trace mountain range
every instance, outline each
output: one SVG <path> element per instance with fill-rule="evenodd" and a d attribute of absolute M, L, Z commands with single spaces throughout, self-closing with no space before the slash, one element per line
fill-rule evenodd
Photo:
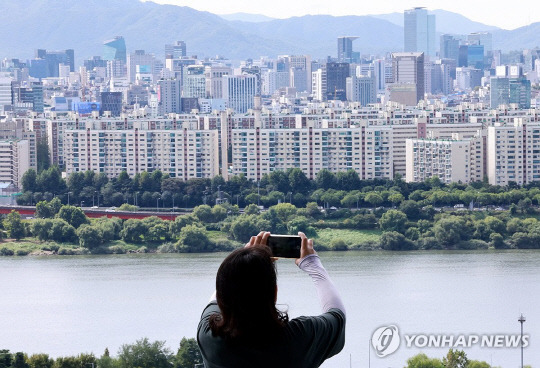
<path fill-rule="evenodd" d="M 403 46 L 402 13 L 367 16 L 347 16 L 309 15 L 284 19 L 274 19 L 259 15 L 240 13 L 221 16 L 187 7 L 159 4 L 134 0 L 10 0 L 3 0 L 0 15 L 0 57 L 32 58 L 36 48 L 43 48 L 51 50 L 73 48 L 78 62 L 94 55 L 102 55 L 102 42 L 119 34 L 125 37 L 128 50 L 143 49 L 163 58 L 165 44 L 180 40 L 187 42 L 188 55 L 209 56 L 222 55 L 234 60 L 264 56 L 274 57 L 279 54 L 307 53 L 316 58 L 336 55 L 336 37 L 341 36 L 360 36 L 354 43 L 354 49 L 364 54 L 374 54 L 401 50 Z M 488 30 L 493 33 L 494 48 L 508 51 L 539 46 L 540 23 L 534 23 L 528 26 L 509 31 L 472 21 L 458 14 L 436 9 L 438 32 L 461 34 Z"/>

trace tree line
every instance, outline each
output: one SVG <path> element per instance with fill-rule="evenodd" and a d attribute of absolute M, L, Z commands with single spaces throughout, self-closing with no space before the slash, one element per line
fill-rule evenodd
<path fill-rule="evenodd" d="M 116 357 L 111 356 L 107 347 L 101 357 L 97 357 L 93 354 L 84 353 L 73 356 L 59 357 L 55 359 L 46 354 L 27 354 L 23 352 L 10 353 L 7 349 L 0 349 L 0 368 L 87 368 L 91 366 L 97 368 L 192 368 L 197 364 L 203 363 L 201 354 L 195 339 L 182 338 L 179 347 L 175 353 L 165 346 L 165 341 L 150 341 L 147 337 L 130 344 L 125 344 L 120 347 Z"/>
<path fill-rule="evenodd" d="M 322 206 L 351 208 L 389 206 L 396 206 L 407 199 L 437 206 L 452 206 L 458 204 L 482 206 L 505 206 L 514 205 L 528 206 L 540 203 L 540 181 L 523 187 L 511 182 L 506 186 L 489 185 L 486 181 L 467 184 L 458 183 L 444 184 L 436 176 L 421 183 L 407 183 L 398 175 L 393 179 L 360 180 L 358 174 L 352 170 L 335 174 L 326 169 L 320 170 L 312 181 L 298 168 L 272 172 L 263 176 L 259 182 L 248 180 L 244 175 L 233 176 L 226 182 L 220 175 L 210 179 L 198 178 L 185 181 L 170 177 L 160 171 L 144 172 L 131 177 L 125 172 L 110 180 L 105 174 L 91 171 L 71 173 L 65 180 L 57 166 L 53 166 L 38 173 L 31 168 L 24 174 L 22 180 L 22 193 L 16 201 L 21 205 L 34 205 L 43 200 L 49 201 L 57 196 L 63 204 L 113 206 L 119 206 L 125 203 L 148 208 L 169 208 L 176 207 L 191 208 L 203 204 L 215 204 L 218 197 L 242 208 L 252 203 L 268 207 L 279 203 L 288 202 L 302 208 L 312 200 Z"/>

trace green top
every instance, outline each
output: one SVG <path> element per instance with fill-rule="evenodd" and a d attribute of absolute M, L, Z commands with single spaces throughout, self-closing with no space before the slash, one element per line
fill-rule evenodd
<path fill-rule="evenodd" d="M 307 317 L 303 316 L 290 320 L 284 328 L 284 333 L 281 339 L 269 344 L 257 347 L 236 344 L 226 341 L 222 338 L 213 336 L 209 324 L 209 317 L 213 314 L 220 312 L 217 302 L 213 300 L 204 310 L 198 328 L 198 344 L 202 354 L 206 368 L 254 368 L 276 367 L 283 368 L 291 367 L 298 368 L 309 368 L 318 367 L 327 359 L 335 355 L 341 351 L 345 342 L 345 315 L 340 309 L 334 308 L 318 316 Z"/>

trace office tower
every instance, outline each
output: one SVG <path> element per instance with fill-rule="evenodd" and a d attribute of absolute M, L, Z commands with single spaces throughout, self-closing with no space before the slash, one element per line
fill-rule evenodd
<path fill-rule="evenodd" d="M 130 83 L 134 83 L 136 79 L 136 72 L 137 66 L 142 66 L 144 70 L 149 70 L 152 75 L 156 74 L 154 68 L 155 56 L 152 54 L 146 54 L 144 50 L 135 50 L 135 52 L 128 55 L 127 58 L 127 75 Z"/>
<path fill-rule="evenodd" d="M 232 70 L 230 67 L 222 66 L 213 66 L 206 66 L 205 69 L 206 97 L 214 99 L 221 99 L 223 96 L 223 76 L 232 74 Z"/>
<path fill-rule="evenodd" d="M 457 62 L 459 57 L 459 39 L 457 39 L 451 35 L 445 34 L 440 37 L 440 55 L 439 55 L 441 59 L 451 59 Z"/>
<path fill-rule="evenodd" d="M 175 59 L 169 56 L 165 61 L 165 68 L 173 74 L 173 78 L 179 80 L 182 86 L 182 82 L 184 75 L 184 70 L 187 66 L 196 64 L 196 59 L 189 59 L 185 58 L 181 59 Z"/>
<path fill-rule="evenodd" d="M 424 54 L 419 52 L 407 52 L 403 53 L 392 53 L 393 84 L 390 89 L 390 101 L 398 102 L 407 105 L 415 105 L 424 98 Z"/>
<path fill-rule="evenodd" d="M 125 40 L 122 36 L 117 36 L 112 39 L 104 42 L 103 47 L 103 59 L 108 60 L 119 60 L 125 63 L 127 62 L 127 56 Z"/>
<path fill-rule="evenodd" d="M 21 85 L 21 83 L 17 82 L 12 82 L 11 91 L 12 105 L 15 110 L 29 110 L 37 112 L 44 112 L 43 86 L 41 82 L 32 82 L 28 84 Z"/>
<path fill-rule="evenodd" d="M 346 80 L 350 75 L 350 63 L 340 63 L 328 62 L 323 69 L 326 76 L 326 87 L 325 100 L 339 100 L 344 101 L 347 99 L 346 92 Z"/>
<path fill-rule="evenodd" d="M 386 83 L 385 73 L 386 69 L 386 61 L 383 59 L 378 59 L 373 61 L 373 71 L 376 85 L 377 91 L 384 91 Z"/>
<path fill-rule="evenodd" d="M 174 59 L 182 58 L 187 56 L 186 49 L 186 43 L 183 41 L 177 41 L 173 44 L 166 44 L 165 47 L 165 59 L 167 59 L 170 55 Z"/>
<path fill-rule="evenodd" d="M 205 65 L 189 65 L 184 70 L 184 74 L 182 86 L 182 98 L 206 98 L 206 88 L 205 69 Z"/>
<path fill-rule="evenodd" d="M 12 103 L 12 79 L 7 77 L 0 77 L 0 112 L 3 112 L 11 107 Z"/>
<path fill-rule="evenodd" d="M 170 79 L 168 80 L 162 80 L 158 81 L 157 93 L 158 103 L 158 111 L 159 115 L 164 115 L 170 113 L 181 113 L 181 85 L 179 80 Z"/>
<path fill-rule="evenodd" d="M 476 33 L 472 33 L 467 36 L 467 40 L 470 46 L 471 45 L 480 45 L 484 46 L 484 55 L 488 55 L 492 53 L 493 50 L 492 45 L 492 34 L 488 32 L 478 32 Z"/>
<path fill-rule="evenodd" d="M 531 82 L 523 77 L 516 77 L 512 78 L 506 77 L 492 77 L 490 80 L 490 104 L 492 108 L 496 108 L 501 105 L 516 104 L 518 105 L 520 109 L 529 109 L 531 106 Z"/>
<path fill-rule="evenodd" d="M 376 93 L 377 91 L 375 78 L 373 73 L 370 72 L 369 75 L 359 75 L 361 76 L 353 75 L 346 79 L 347 100 L 349 101 L 360 102 L 361 106 L 366 106 L 377 102 L 377 98 Z"/>
<path fill-rule="evenodd" d="M 97 67 L 106 67 L 107 65 L 107 60 L 102 59 L 101 56 L 94 56 L 90 59 L 84 60 L 83 64 L 85 68 L 89 71 L 90 71 Z"/>
<path fill-rule="evenodd" d="M 422 52 L 427 56 L 435 56 L 436 52 L 435 48 L 436 26 L 435 15 L 429 14 L 425 8 L 419 7 L 404 11 L 404 52 Z"/>
<path fill-rule="evenodd" d="M 245 113 L 249 109 L 253 108 L 254 104 L 254 97 L 259 95 L 260 91 L 258 90 L 257 75 L 242 74 L 244 75 L 227 75 L 223 76 L 223 99 L 225 99 L 228 107 L 239 113 Z"/>
<path fill-rule="evenodd" d="M 111 113 L 111 116 L 115 117 L 119 116 L 122 112 L 123 101 L 122 98 L 122 92 L 100 92 L 100 100 L 101 104 L 100 111 L 100 115 L 103 115 L 107 111 Z"/>
<path fill-rule="evenodd" d="M 465 91 L 471 90 L 477 87 L 481 86 L 481 80 L 483 76 L 483 70 L 477 69 L 470 67 L 460 67 L 456 69 L 456 86 L 458 90 Z"/>
<path fill-rule="evenodd" d="M 59 64 L 69 65 L 69 72 L 75 72 L 74 61 L 74 50 L 70 49 L 59 51 L 48 51 L 44 49 L 37 49 L 35 53 L 35 60 L 42 60 L 42 62 L 34 61 L 34 68 L 31 67 L 31 75 L 37 78 L 54 77 L 59 77 Z"/>
<path fill-rule="evenodd" d="M 127 69 L 126 64 L 124 61 L 120 60 L 110 60 L 108 61 L 107 62 L 106 75 L 109 79 L 118 78 L 122 78 L 127 76 Z"/>
<path fill-rule="evenodd" d="M 358 61 L 353 59 L 353 41 L 360 37 L 348 36 L 337 37 L 337 61 L 340 62 L 352 63 Z"/>
<path fill-rule="evenodd" d="M 484 69 L 484 46 L 482 45 L 474 44 L 469 44 L 467 48 L 467 66 L 472 67 L 478 69 Z"/>
<path fill-rule="evenodd" d="M 455 78 L 456 63 L 455 60 L 449 59 L 443 59 L 439 60 L 436 60 L 434 64 L 434 76 L 432 76 L 432 89 L 434 93 L 441 93 L 445 95 L 452 93 L 453 89 L 453 81 Z M 454 77 L 452 77 L 452 72 L 453 70 Z"/>
<path fill-rule="evenodd" d="M 458 62 L 457 66 L 460 67 L 468 67 L 469 63 L 468 62 L 468 45 L 461 45 L 459 46 L 458 55 Z"/>

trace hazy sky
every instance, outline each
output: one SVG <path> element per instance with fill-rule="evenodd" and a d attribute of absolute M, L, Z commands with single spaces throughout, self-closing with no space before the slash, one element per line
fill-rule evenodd
<path fill-rule="evenodd" d="M 418 6 L 424 6 L 430 9 L 443 9 L 461 14 L 473 20 L 507 29 L 512 29 L 532 23 L 540 21 L 540 0 L 517 0 L 513 1 L 493 0 L 374 0 L 367 1 L 353 0 L 219 0 L 152 0 L 158 3 L 165 3 L 186 6 L 218 14 L 226 14 L 240 12 L 263 14 L 271 17 L 280 18 L 310 14 L 357 15 L 380 14 L 394 12 L 401 12 L 405 9 Z"/>

